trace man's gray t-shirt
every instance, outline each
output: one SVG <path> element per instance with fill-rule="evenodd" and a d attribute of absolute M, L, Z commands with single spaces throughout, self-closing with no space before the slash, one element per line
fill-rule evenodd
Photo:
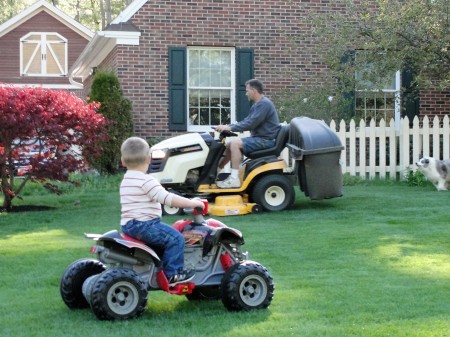
<path fill-rule="evenodd" d="M 252 105 L 248 116 L 243 120 L 237 123 L 230 125 L 232 131 L 234 132 L 251 131 L 251 136 L 255 137 L 259 137 L 267 139 L 275 139 L 278 133 L 280 127 L 278 114 L 272 101 L 263 95 L 260 101 Z"/>

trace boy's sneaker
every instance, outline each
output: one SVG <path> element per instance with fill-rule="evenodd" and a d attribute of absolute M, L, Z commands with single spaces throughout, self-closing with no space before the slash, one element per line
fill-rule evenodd
<path fill-rule="evenodd" d="M 216 184 L 219 188 L 239 188 L 241 185 L 240 179 L 237 177 L 233 177 L 230 175 L 229 177 L 222 181 L 217 181 Z"/>
<path fill-rule="evenodd" d="M 175 284 L 187 282 L 193 279 L 195 275 L 195 271 L 191 270 L 189 271 L 184 271 L 178 274 L 172 275 L 174 276 L 169 277 L 168 281 L 169 285 L 170 286 L 177 285 Z"/>

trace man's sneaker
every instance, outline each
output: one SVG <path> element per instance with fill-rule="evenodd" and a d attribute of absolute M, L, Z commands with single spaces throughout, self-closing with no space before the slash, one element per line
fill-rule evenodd
<path fill-rule="evenodd" d="M 184 271 L 178 274 L 172 275 L 174 276 L 169 277 L 168 281 L 169 285 L 170 286 L 177 285 L 175 284 L 187 282 L 193 279 L 195 275 L 195 272 L 192 270 L 189 271 Z"/>
<path fill-rule="evenodd" d="M 233 177 L 230 175 L 229 177 L 222 181 L 217 181 L 216 184 L 219 188 L 239 188 L 241 185 L 239 178 L 235 177 Z"/>

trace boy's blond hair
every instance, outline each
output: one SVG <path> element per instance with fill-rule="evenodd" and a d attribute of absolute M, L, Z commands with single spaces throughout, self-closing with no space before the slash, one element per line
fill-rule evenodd
<path fill-rule="evenodd" d="M 124 141 L 121 147 L 121 159 L 124 166 L 129 166 L 133 167 L 145 164 L 149 156 L 150 148 L 147 142 L 143 139 L 139 137 L 130 137 Z"/>

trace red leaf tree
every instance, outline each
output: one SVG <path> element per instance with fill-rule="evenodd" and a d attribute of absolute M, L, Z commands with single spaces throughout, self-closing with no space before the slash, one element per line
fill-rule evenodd
<path fill-rule="evenodd" d="M 69 173 L 85 169 L 86 165 L 85 159 L 94 156 L 98 156 L 101 150 L 97 144 L 106 138 L 105 127 L 106 122 L 102 114 L 97 113 L 98 103 L 86 103 L 76 96 L 66 91 L 37 88 L 2 86 L 0 90 L 0 161 L 1 189 L 4 198 L 3 209 L 10 210 L 14 197 L 18 196 L 28 180 L 48 180 L 67 181 Z M 20 180 L 20 184 L 15 185 L 15 177 L 23 167 L 25 172 Z"/>

